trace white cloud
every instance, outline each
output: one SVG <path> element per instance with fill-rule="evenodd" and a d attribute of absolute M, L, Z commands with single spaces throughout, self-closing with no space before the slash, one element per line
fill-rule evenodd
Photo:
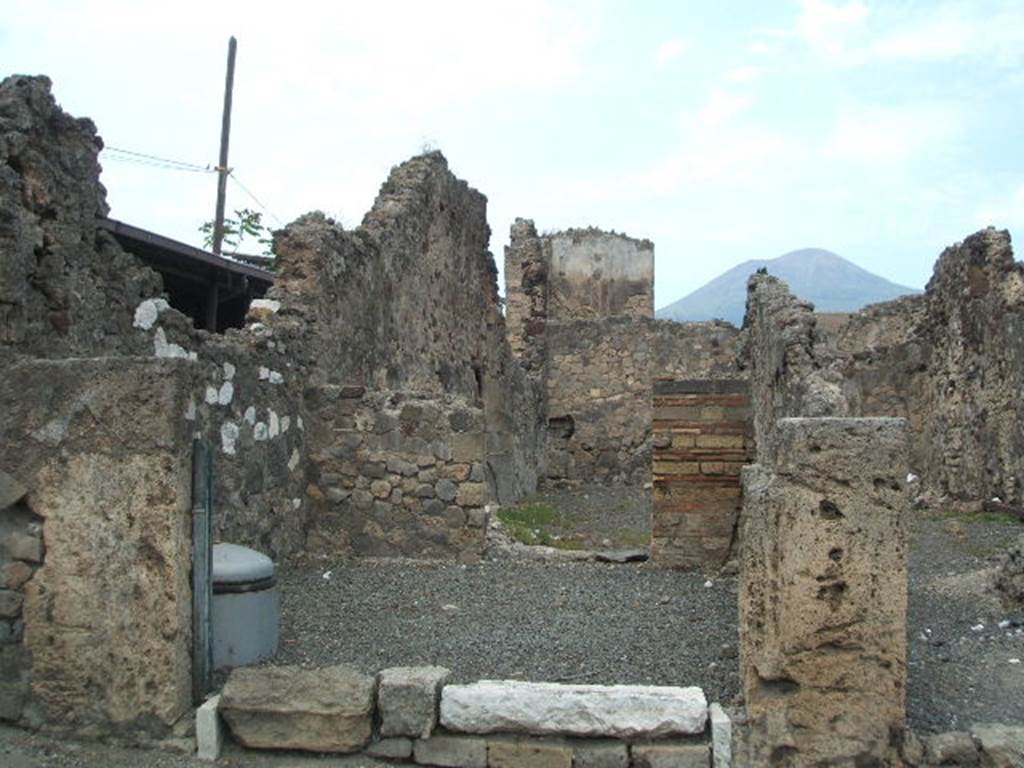
<path fill-rule="evenodd" d="M 700 124 L 710 128 L 717 128 L 723 126 L 752 105 L 753 99 L 749 96 L 719 89 L 715 89 L 696 115 Z"/>
<path fill-rule="evenodd" d="M 750 65 L 745 65 L 736 68 L 725 74 L 725 79 L 730 82 L 741 83 L 749 83 L 759 78 L 764 70 L 760 67 Z"/>
<path fill-rule="evenodd" d="M 834 158 L 866 163 L 890 163 L 908 159 L 915 155 L 950 148 L 960 133 L 962 120 L 959 110 L 954 107 L 938 105 L 908 105 L 896 107 L 884 107 L 873 105 L 862 105 L 845 111 L 838 116 L 833 133 L 824 148 L 825 154 Z"/>
<path fill-rule="evenodd" d="M 996 199 L 992 199 L 977 209 L 973 217 L 978 227 L 993 226 L 1018 230 L 1024 230 L 1024 183 L 1022 183 L 1008 195 Z"/>
<path fill-rule="evenodd" d="M 655 51 L 655 61 L 658 68 L 663 68 L 676 60 L 686 52 L 690 46 L 689 42 L 679 38 L 669 40 L 661 44 Z"/>
<path fill-rule="evenodd" d="M 921 19 L 910 19 L 895 31 L 882 37 L 874 43 L 870 52 L 881 59 L 906 60 L 924 62 L 941 61 L 970 56 L 984 58 L 1004 66 L 1018 64 L 1024 59 L 1024 6 L 992 10 L 956 4 L 947 4 L 928 8 L 928 15 Z"/>
<path fill-rule="evenodd" d="M 844 4 L 833 4 L 824 0 L 801 0 L 801 12 L 798 18 L 796 27 L 799 34 L 812 49 L 829 56 L 839 56 L 846 50 L 848 33 L 857 29 L 869 16 L 869 11 L 866 5 L 858 0 L 853 0 Z"/>

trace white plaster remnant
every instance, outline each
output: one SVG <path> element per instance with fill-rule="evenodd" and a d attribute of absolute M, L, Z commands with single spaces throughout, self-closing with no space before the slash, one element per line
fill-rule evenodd
<path fill-rule="evenodd" d="M 224 406 L 229 405 L 233 398 L 234 388 L 231 381 L 225 381 L 221 386 L 219 391 L 217 394 L 217 401 L 219 405 Z"/>
<path fill-rule="evenodd" d="M 196 404 L 194 400 L 190 398 L 189 402 L 186 409 L 185 416 L 186 421 L 195 421 L 197 413 L 197 408 Z"/>
<path fill-rule="evenodd" d="M 300 430 L 304 430 L 304 425 L 303 420 L 301 416 L 297 416 L 297 426 Z"/>
<path fill-rule="evenodd" d="M 205 393 L 205 403 L 212 405 L 218 402 L 218 391 L 215 387 L 207 385 Z"/>
<path fill-rule="evenodd" d="M 196 710 L 196 726 L 197 759 L 206 762 L 216 762 L 220 756 L 224 739 L 223 728 L 218 712 L 220 694 L 208 700 Z"/>
<path fill-rule="evenodd" d="M 271 409 L 268 412 L 268 419 L 269 423 L 268 432 L 268 436 L 272 439 L 276 437 L 280 434 L 280 421 L 276 412 Z"/>
<path fill-rule="evenodd" d="M 281 433 L 284 434 L 289 430 L 291 421 L 290 416 L 286 415 L 281 417 Z"/>
<path fill-rule="evenodd" d="M 235 424 L 231 422 L 225 422 L 221 427 L 220 431 L 221 437 L 222 449 L 225 454 L 232 455 L 236 454 L 236 445 L 240 432 L 239 427 Z"/>
<path fill-rule="evenodd" d="M 300 462 L 300 453 L 296 447 L 292 452 L 287 465 L 290 471 L 294 471 Z"/>
<path fill-rule="evenodd" d="M 134 314 L 134 327 L 144 330 L 149 330 L 156 322 L 161 312 L 169 307 L 167 301 L 161 298 L 143 300 L 138 306 Z"/>
<path fill-rule="evenodd" d="M 272 384 L 280 384 L 284 382 L 283 375 L 277 371 L 271 370 L 269 373 L 269 382 Z"/>
<path fill-rule="evenodd" d="M 225 380 L 228 381 L 232 380 L 236 371 L 236 367 L 230 362 L 225 362 L 223 365 L 223 371 Z"/>
<path fill-rule="evenodd" d="M 262 381 L 268 380 L 270 375 L 270 369 L 265 366 L 260 366 L 258 370 L 258 379 Z"/>
<path fill-rule="evenodd" d="M 293 509 L 297 510 L 301 507 L 302 501 L 300 498 L 294 498 L 293 500 L 292 498 L 292 503 Z"/>
<path fill-rule="evenodd" d="M 250 405 L 251 406 L 247 407 L 244 413 L 243 420 L 250 425 L 254 425 L 256 418 L 256 411 L 255 407 Z"/>
<path fill-rule="evenodd" d="M 262 422 L 258 422 L 254 425 L 253 434 L 254 440 L 259 441 L 266 441 L 268 438 L 268 428 L 266 423 Z"/>
<path fill-rule="evenodd" d="M 711 724 L 713 764 L 713 768 L 732 768 L 732 730 L 731 719 L 719 703 L 710 704 L 709 712 Z"/>
<path fill-rule="evenodd" d="M 188 351 L 179 345 L 168 342 L 163 327 L 158 327 L 154 336 L 154 356 L 160 358 L 178 358 L 192 360 L 197 360 L 197 353 Z"/>
<path fill-rule="evenodd" d="M 277 313 L 281 306 L 279 301 L 267 299 L 253 299 L 250 303 L 249 310 L 250 314 L 257 314 L 262 317 L 268 315 Z"/>
<path fill-rule="evenodd" d="M 703 691 L 697 687 L 618 685 L 571 685 L 514 681 L 485 681 L 465 685 L 448 685 L 443 689 L 440 708 L 441 724 L 449 730 L 478 734 L 499 732 L 631 738 L 638 737 L 652 738 L 676 734 L 698 734 L 704 732 L 709 710 Z"/>

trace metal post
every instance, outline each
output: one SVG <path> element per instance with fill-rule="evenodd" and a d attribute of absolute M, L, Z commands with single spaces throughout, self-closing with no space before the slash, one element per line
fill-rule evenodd
<path fill-rule="evenodd" d="M 193 698 L 195 703 L 201 703 L 209 690 L 213 664 L 211 627 L 212 623 L 212 506 L 212 453 L 208 444 L 196 438 L 193 442 L 192 531 L 193 566 L 192 571 L 193 605 Z"/>
<path fill-rule="evenodd" d="M 222 244 L 224 233 L 224 223 L 226 188 L 228 169 L 228 156 L 233 85 L 236 52 L 237 46 L 236 39 L 232 36 L 229 41 L 225 89 L 218 170 L 217 198 L 213 238 L 213 254 L 221 255 L 222 249 Z"/>

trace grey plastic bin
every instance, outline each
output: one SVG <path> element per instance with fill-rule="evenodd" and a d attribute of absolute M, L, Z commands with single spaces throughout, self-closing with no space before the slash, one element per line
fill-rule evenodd
<path fill-rule="evenodd" d="M 212 576 L 213 588 L 212 622 L 213 664 L 215 669 L 242 666 L 273 657 L 278 649 L 280 608 L 278 591 L 276 587 L 274 562 L 268 557 L 244 546 L 232 544 L 216 544 L 213 548 Z"/>

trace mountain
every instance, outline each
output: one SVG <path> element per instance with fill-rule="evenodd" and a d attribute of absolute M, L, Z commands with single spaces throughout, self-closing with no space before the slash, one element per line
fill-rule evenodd
<path fill-rule="evenodd" d="M 784 280 L 796 296 L 813 302 L 817 312 L 853 312 L 868 304 L 890 300 L 903 295 L 921 293 L 918 289 L 896 284 L 865 270 L 827 250 L 810 248 L 790 252 L 773 259 L 747 261 L 729 270 L 688 295 L 656 311 L 657 318 L 685 321 L 723 319 L 739 326 L 744 318 L 747 280 L 758 268 L 766 268 L 768 273 Z"/>

